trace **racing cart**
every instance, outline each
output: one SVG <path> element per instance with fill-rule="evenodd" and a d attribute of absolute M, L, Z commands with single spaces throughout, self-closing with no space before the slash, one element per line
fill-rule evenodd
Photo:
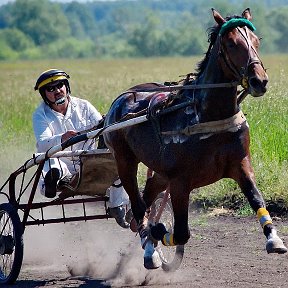
<path fill-rule="evenodd" d="M 20 167 L 12 173 L 0 189 L 1 202 L 0 209 L 0 284 L 13 284 L 17 279 L 21 269 L 23 258 L 23 236 L 27 226 L 44 225 L 55 223 L 66 223 L 70 222 L 112 218 L 107 205 L 109 198 L 106 193 L 107 188 L 113 183 L 118 176 L 115 160 L 108 149 L 81 150 L 71 151 L 63 150 L 74 144 L 89 139 L 98 139 L 104 128 L 74 136 L 64 143 L 53 147 L 45 153 L 35 154 Z M 48 159 L 53 158 L 75 157 L 79 158 L 80 168 L 72 184 L 67 186 L 53 199 L 46 198 L 36 201 L 38 194 L 37 188 L 44 164 Z M 152 205 L 149 217 L 149 224 L 154 225 L 160 222 L 164 224 L 167 230 L 172 232 L 174 224 L 173 212 L 168 189 L 159 194 Z M 184 251 L 184 244 L 173 247 L 166 247 L 159 242 L 154 245 L 160 256 L 163 271 L 174 271 L 180 266 Z M 72 215 L 68 213 L 74 205 L 81 206 L 81 215 Z M 56 207 L 61 211 L 59 215 L 51 217 L 51 209 Z M 103 209 L 91 209 L 91 205 L 97 201 Z M 125 125 L 133 125 L 137 119 L 129 119 Z M 122 122 L 120 127 L 116 124 L 106 129 L 118 129 L 122 127 Z M 153 172 L 148 169 L 147 178 Z"/>

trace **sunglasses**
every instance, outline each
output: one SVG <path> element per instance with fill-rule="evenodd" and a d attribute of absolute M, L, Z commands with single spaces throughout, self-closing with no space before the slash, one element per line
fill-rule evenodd
<path fill-rule="evenodd" d="M 56 89 L 60 89 L 64 86 L 64 82 L 59 82 L 58 84 L 51 86 L 47 86 L 46 89 L 47 92 L 54 92 Z"/>

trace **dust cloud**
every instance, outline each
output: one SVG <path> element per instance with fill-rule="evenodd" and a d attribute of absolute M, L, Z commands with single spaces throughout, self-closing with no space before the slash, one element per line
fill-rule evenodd
<path fill-rule="evenodd" d="M 104 281 L 108 285 L 112 287 L 135 286 L 151 284 L 170 283 L 178 280 L 177 274 L 163 272 L 161 268 L 151 271 L 146 270 L 143 265 L 143 251 L 140 245 L 139 236 L 127 229 L 120 228 L 112 218 L 107 220 L 96 220 L 88 222 L 75 222 L 63 224 L 50 224 L 43 226 L 27 227 L 24 236 L 24 254 L 23 267 L 27 270 L 33 270 L 38 269 L 38 273 L 43 273 L 45 276 L 45 271 L 49 271 L 50 275 L 54 273 L 60 275 L 64 278 L 75 277 L 87 277 Z M 52 214 L 57 211 L 51 211 Z"/>
<path fill-rule="evenodd" d="M 161 268 L 151 271 L 146 270 L 143 265 L 143 251 L 140 245 L 140 241 L 139 236 L 127 229 L 120 228 L 112 218 L 107 220 L 97 220 L 85 222 L 76 222 L 35 226 L 27 226 L 25 230 L 23 238 L 24 242 L 24 257 L 19 277 L 21 278 L 21 271 L 25 275 L 25 279 L 32 277 L 30 280 L 37 276 L 41 279 L 51 280 L 50 277 L 65 279 L 76 277 L 76 278 L 85 277 L 101 280 L 111 287 L 133 286 L 171 283 L 180 279 L 175 273 L 164 273 Z M 14 159 L 2 157 L 1 174 L 2 183 L 8 178 L 11 173 L 25 163 L 33 154 L 26 150 L 19 150 L 14 153 Z M 63 212 L 61 206 L 57 207 L 48 207 L 43 210 L 44 218 L 57 218 L 62 217 Z M 67 215 L 80 216 L 83 211 L 82 207 L 64 208 Z M 47 201 L 47 199 L 41 195 L 37 190 L 33 203 L 37 202 Z M 98 210 L 103 213 L 104 205 L 100 203 L 95 206 L 90 206 L 88 210 Z M 27 203 L 31 190 L 29 187 L 22 197 L 22 203 Z M 41 217 L 40 211 L 34 211 L 30 214 L 36 219 Z M 35 170 L 34 168 L 28 171 L 27 179 L 32 176 Z M 3 196 L 0 203 L 7 202 L 7 198 Z M 20 179 L 16 185 L 21 185 L 21 176 Z M 22 219 L 21 211 L 18 211 L 21 219 Z M 6 187 L 4 192 L 8 192 L 8 187 Z"/>

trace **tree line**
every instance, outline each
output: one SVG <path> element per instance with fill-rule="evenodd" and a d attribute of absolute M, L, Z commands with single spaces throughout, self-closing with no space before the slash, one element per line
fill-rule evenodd
<path fill-rule="evenodd" d="M 75 2 L 62 3 L 45 0 L 17 0 L 11 3 L 0 6 L 0 60 L 35 59 L 67 58 L 140 57 L 171 56 L 186 56 L 202 54 L 207 50 L 207 29 L 214 24 L 211 14 L 212 7 L 219 11 L 223 16 L 239 14 L 246 8 L 250 6 L 253 17 L 253 22 L 257 29 L 256 33 L 262 40 L 261 52 L 268 53 L 288 53 L 288 5 L 287 0 L 256 0 L 252 1 L 238 0 L 197 1 L 185 0 L 155 0 L 135 1 L 123 0 L 109 2 L 98 1 L 83 3 Z"/>

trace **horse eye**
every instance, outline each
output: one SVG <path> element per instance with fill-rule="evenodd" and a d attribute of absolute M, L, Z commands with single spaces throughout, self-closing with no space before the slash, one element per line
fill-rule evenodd
<path fill-rule="evenodd" d="M 227 48 L 230 48 L 231 49 L 236 47 L 237 46 L 235 42 L 232 40 L 228 41 L 227 42 Z"/>

